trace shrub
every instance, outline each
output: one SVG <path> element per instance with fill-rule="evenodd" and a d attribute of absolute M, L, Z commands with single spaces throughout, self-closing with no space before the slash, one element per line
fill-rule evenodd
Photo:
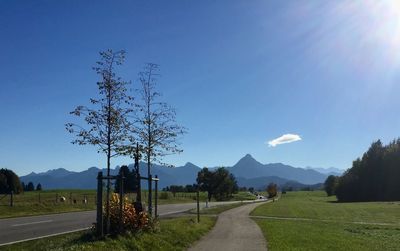
<path fill-rule="evenodd" d="M 113 193 L 111 198 L 110 205 L 110 231 L 112 234 L 116 234 L 124 232 L 136 232 L 140 230 L 146 230 L 151 228 L 150 220 L 148 214 L 145 212 L 136 213 L 136 211 L 133 204 L 128 201 L 130 200 L 126 197 L 124 197 L 124 201 L 122 219 L 122 228 L 120 228 L 120 203 L 119 194 Z M 104 223 L 106 220 L 104 218 Z"/>

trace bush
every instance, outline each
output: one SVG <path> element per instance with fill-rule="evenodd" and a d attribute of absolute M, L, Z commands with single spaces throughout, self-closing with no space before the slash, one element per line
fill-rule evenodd
<path fill-rule="evenodd" d="M 110 205 L 110 233 L 115 234 L 126 232 L 136 232 L 140 230 L 146 230 L 151 228 L 150 219 L 148 214 L 144 212 L 136 213 L 136 211 L 133 204 L 128 201 L 130 200 L 126 197 L 124 197 L 123 213 L 122 218 L 122 229 L 120 229 L 120 205 L 119 194 L 113 193 L 111 198 Z M 106 219 L 103 220 L 106 222 Z"/>

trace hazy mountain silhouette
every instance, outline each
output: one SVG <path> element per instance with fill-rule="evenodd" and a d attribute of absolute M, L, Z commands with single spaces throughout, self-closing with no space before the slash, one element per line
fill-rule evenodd
<path fill-rule="evenodd" d="M 264 187 L 271 182 L 277 183 L 279 185 L 283 185 L 289 182 L 295 187 L 303 187 L 301 186 L 324 182 L 327 176 L 312 169 L 297 168 L 279 163 L 263 164 L 254 159 L 249 153 L 231 167 L 227 167 L 237 178 L 239 186 L 254 187 L 258 189 Z M 94 167 L 88 169 L 80 172 L 74 172 L 61 168 L 51 170 L 41 173 L 31 173 L 25 176 L 20 177 L 21 181 L 26 183 L 32 181 L 35 185 L 41 183 L 44 189 L 68 189 L 72 188 L 81 189 L 95 189 L 97 184 L 96 178 L 98 173 L 101 169 Z M 159 186 L 160 189 L 167 186 L 192 184 L 196 182 L 196 178 L 200 167 L 189 162 L 182 166 L 174 168 L 157 165 L 152 165 L 152 172 L 153 176 L 157 175 L 160 179 Z M 147 176 L 147 167 L 145 163 L 141 161 L 140 166 L 140 172 L 142 176 Z M 119 165 L 115 169 L 111 169 L 111 175 L 116 175 L 119 169 Z M 144 188 L 147 187 L 146 182 L 142 182 Z M 106 169 L 102 169 L 103 173 L 106 174 Z M 132 164 L 128 166 L 132 169 Z"/>
<path fill-rule="evenodd" d="M 249 179 L 252 178 L 275 176 L 282 178 L 299 182 L 305 184 L 314 184 L 324 182 L 327 176 L 328 175 L 323 174 L 311 169 L 297 168 L 279 163 L 262 164 L 256 160 L 249 154 L 238 161 L 234 166 L 229 168 L 230 172 L 231 172 L 237 177 L 241 177 Z"/>
<path fill-rule="evenodd" d="M 323 174 L 330 175 L 341 176 L 344 172 L 346 170 L 342 170 L 337 168 L 331 167 L 327 168 L 311 167 L 306 167 L 306 169 L 312 169 L 318 172 Z"/>

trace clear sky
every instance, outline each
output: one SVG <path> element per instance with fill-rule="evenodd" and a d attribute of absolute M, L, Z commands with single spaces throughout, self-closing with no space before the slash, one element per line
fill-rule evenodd
<path fill-rule="evenodd" d="M 300 167 L 306 166 L 348 168 L 353 160 L 364 152 L 373 140 L 382 139 L 384 143 L 400 136 L 400 74 L 400 4 L 396 1 L 186 1 L 84 1 L 80 0 L 56 1 L 11 1 L 1 0 L 0 6 L 0 167 L 9 168 L 21 175 L 34 171 L 39 172 L 61 167 L 77 171 L 93 166 L 105 167 L 105 157 L 96 153 L 95 147 L 71 145 L 72 138 L 63 126 L 73 118 L 68 113 L 78 105 L 89 105 L 89 98 L 96 96 L 96 75 L 91 68 L 99 58 L 98 52 L 109 48 L 127 50 L 127 59 L 119 75 L 137 85 L 137 74 L 146 61 L 160 64 L 162 75 L 158 85 L 164 99 L 176 108 L 178 121 L 187 128 L 188 132 L 181 141 L 185 153 L 165 159 L 171 164 L 182 165 L 189 161 L 200 166 L 232 165 L 248 152 L 262 163 L 281 162 Z M 132 162 L 124 157 L 112 160 L 113 166 Z M 292 143 L 280 144 L 277 138 L 283 136 Z"/>

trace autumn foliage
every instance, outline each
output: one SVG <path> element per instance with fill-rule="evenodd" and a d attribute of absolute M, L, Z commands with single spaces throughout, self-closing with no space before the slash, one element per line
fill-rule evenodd
<path fill-rule="evenodd" d="M 146 230 L 151 228 L 151 224 L 149 216 L 146 212 L 141 212 L 137 213 L 132 203 L 128 199 L 127 197 L 124 197 L 123 209 L 122 218 L 122 223 L 120 220 L 120 203 L 119 194 L 113 193 L 111 198 L 110 205 L 110 232 L 115 234 L 123 232 L 136 232 L 142 230 Z"/>

